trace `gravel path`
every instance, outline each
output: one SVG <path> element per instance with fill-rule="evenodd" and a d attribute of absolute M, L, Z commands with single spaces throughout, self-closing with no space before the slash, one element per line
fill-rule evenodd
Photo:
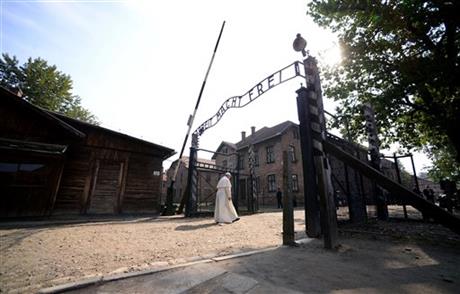
<path fill-rule="evenodd" d="M 143 270 L 147 268 L 187 262 L 195 258 L 205 258 L 276 246 L 282 244 L 282 214 L 279 210 L 252 215 L 242 216 L 240 221 L 232 224 L 221 226 L 215 224 L 212 218 L 152 217 L 132 217 L 105 219 L 76 219 L 63 221 L 53 220 L 53 225 L 48 222 L 36 222 L 0 223 L 0 293 L 33 293 L 40 289 L 96 276 Z M 391 216 L 400 218 L 387 222 L 370 221 L 367 225 L 353 225 L 341 222 L 341 238 L 369 238 L 373 240 L 381 239 L 386 242 L 419 242 L 428 243 L 437 247 L 448 245 L 456 250 L 453 259 L 457 258 L 460 247 L 460 236 L 436 224 L 420 222 L 421 215 L 412 208 L 408 209 L 412 220 L 403 220 L 401 207 L 390 207 Z M 304 210 L 296 210 L 294 214 L 296 239 L 305 238 Z M 340 209 L 338 213 L 339 219 L 346 219 L 346 210 Z"/>
<path fill-rule="evenodd" d="M 141 218 L 113 221 L 78 224 L 53 225 L 13 229 L 0 228 L 0 252 L 1 256 L 0 269 L 0 292 L 25 293 L 34 292 L 40 288 L 52 286 L 93 276 L 114 273 L 134 271 L 161 264 L 171 264 L 180 263 L 191 257 L 207 257 L 257 249 L 280 245 L 282 241 L 282 215 L 279 211 L 254 215 L 244 216 L 239 221 L 233 224 L 221 226 L 215 224 L 212 218 Z M 304 237 L 304 218 L 303 211 L 295 211 L 296 227 L 300 237 Z"/>

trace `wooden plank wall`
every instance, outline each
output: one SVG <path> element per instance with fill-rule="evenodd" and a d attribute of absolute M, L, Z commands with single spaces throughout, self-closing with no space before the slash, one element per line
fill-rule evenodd
<path fill-rule="evenodd" d="M 123 172 L 124 162 L 120 161 L 106 160 L 97 160 L 97 171 L 94 173 L 93 184 L 90 195 L 90 203 L 88 213 L 95 214 L 111 214 L 119 212 L 119 201 Z"/>
<path fill-rule="evenodd" d="M 153 212 L 159 210 L 159 202 L 161 190 L 161 176 L 162 162 L 160 158 L 156 158 L 150 155 L 135 154 L 131 154 L 127 170 L 128 170 L 125 189 L 122 204 L 122 211 L 126 213 L 139 212 Z M 159 171 L 160 175 L 154 176 L 153 171 Z"/>
<path fill-rule="evenodd" d="M 55 202 L 53 214 L 69 214 L 67 213 L 77 214 L 83 212 L 86 202 L 86 197 L 89 191 L 92 170 L 94 166 L 94 161 L 92 156 L 91 149 L 82 147 L 78 148 L 72 147 L 68 151 L 60 186 Z"/>
<path fill-rule="evenodd" d="M 61 182 L 61 186 L 56 199 L 54 214 L 83 214 L 88 213 L 93 214 L 153 212 L 158 211 L 161 188 L 161 180 L 162 162 L 160 158 L 149 155 L 86 146 L 70 149 Z M 154 175 L 153 171 L 158 171 L 160 175 Z"/>

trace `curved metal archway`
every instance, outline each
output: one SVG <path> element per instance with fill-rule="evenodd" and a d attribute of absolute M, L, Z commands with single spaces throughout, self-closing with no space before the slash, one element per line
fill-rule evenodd
<path fill-rule="evenodd" d="M 198 198 L 196 189 L 197 177 L 198 177 L 196 168 L 198 160 L 197 154 L 199 137 L 208 129 L 216 125 L 222 118 L 226 111 L 232 108 L 243 108 L 255 100 L 268 91 L 279 85 L 297 77 L 301 77 L 305 78 L 306 74 L 301 72 L 301 69 L 305 70 L 302 62 L 296 61 L 268 76 L 242 95 L 230 97 L 223 102 L 221 106 L 215 114 L 204 122 L 193 132 L 189 160 L 189 167 L 188 182 L 189 190 L 186 202 L 186 216 L 192 216 L 196 208 L 196 202 Z M 255 207 L 253 203 L 251 207 Z"/>
<path fill-rule="evenodd" d="M 198 137 L 202 135 L 206 130 L 216 125 L 221 119 L 228 109 L 235 108 L 242 108 L 254 101 L 266 92 L 283 83 L 300 76 L 305 78 L 305 75 L 301 72 L 301 68 L 303 68 L 303 63 L 299 61 L 296 61 L 291 64 L 277 71 L 261 81 L 245 93 L 243 95 L 231 97 L 224 101 L 221 106 L 215 114 L 200 125 L 192 134 L 192 147 L 198 148 Z"/>

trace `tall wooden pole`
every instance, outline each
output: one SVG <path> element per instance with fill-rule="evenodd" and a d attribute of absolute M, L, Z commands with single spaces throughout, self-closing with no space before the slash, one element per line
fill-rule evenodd
<path fill-rule="evenodd" d="M 320 233 L 317 231 L 318 221 L 318 212 L 320 217 L 319 220 L 322 235 L 324 236 L 324 246 L 328 249 L 336 248 L 338 244 L 338 235 L 336 210 L 331 179 L 331 168 L 327 157 L 323 149 L 323 143 L 326 139 L 326 130 L 324 112 L 319 74 L 315 58 L 309 56 L 304 61 L 305 75 L 307 84 L 307 88 L 302 88 L 297 91 L 298 94 L 297 101 L 299 117 L 304 176 L 304 185 L 306 201 L 306 210 L 307 232 Z"/>
<path fill-rule="evenodd" d="M 190 148 L 189 164 L 187 182 L 187 197 L 185 203 L 185 217 L 191 217 L 197 213 L 198 195 L 197 190 L 198 192 L 198 175 L 196 167 L 197 157 L 197 151 L 193 144 Z"/>
<path fill-rule="evenodd" d="M 420 192 L 421 191 L 420 188 L 417 176 L 414 162 L 413 157 L 413 155 L 411 154 L 409 154 L 411 161 L 412 168 L 414 177 L 414 183 L 417 190 L 418 191 Z"/>
<path fill-rule="evenodd" d="M 313 140 L 313 151 L 315 165 L 317 173 L 317 180 L 320 203 L 320 211 L 322 232 L 324 240 L 324 246 L 328 249 L 332 249 L 338 247 L 338 234 L 336 208 L 334 199 L 333 188 L 331 180 L 331 167 L 327 156 L 324 151 L 323 143 L 326 139 L 326 124 L 322 96 L 322 92 L 316 58 L 310 57 L 304 60 L 304 64 L 307 84 L 308 96 L 308 108 L 311 115 L 310 126 L 312 130 Z"/>
<path fill-rule="evenodd" d="M 371 166 L 377 170 L 381 171 L 381 164 L 379 148 L 380 148 L 380 142 L 377 135 L 377 129 L 373 107 L 370 103 L 365 103 L 363 106 L 364 117 L 366 122 L 366 131 L 368 135 L 368 142 L 370 155 L 371 159 Z M 373 184 L 374 196 L 376 204 L 377 211 L 377 215 L 378 219 L 384 220 L 388 220 L 388 210 L 386 198 L 381 188 L 374 181 Z"/>
<path fill-rule="evenodd" d="M 205 86 L 215 56 L 225 24 L 225 21 L 224 21 L 221 28 L 209 65 L 199 93 L 195 107 L 193 113 L 189 118 L 187 123 L 188 129 L 180 152 L 178 162 L 174 170 L 170 185 L 167 190 L 166 204 L 166 208 L 163 214 L 166 215 L 171 215 L 175 214 L 175 209 L 173 205 L 173 190 L 182 156 L 190 134 L 194 119 L 196 115 Z M 198 146 L 191 146 L 195 148 L 198 148 Z"/>
<path fill-rule="evenodd" d="M 398 161 L 398 159 L 396 155 L 396 153 L 394 153 L 394 159 L 396 172 L 397 178 L 399 184 L 403 184 L 402 183 L 400 172 Z M 406 205 L 405 201 L 403 199 L 403 206 L 404 218 L 407 219 L 408 217 Z"/>
<path fill-rule="evenodd" d="M 288 152 L 283 150 L 283 245 L 291 246 L 296 245 L 295 241 L 294 220 L 293 206 L 292 195 L 292 185 L 291 164 Z"/>
<path fill-rule="evenodd" d="M 299 130 L 301 147 L 304 187 L 305 224 L 307 236 L 313 238 L 317 238 L 321 235 L 320 212 L 316 179 L 316 169 L 313 157 L 312 131 L 310 126 L 309 119 L 310 114 L 308 108 L 307 94 L 308 94 L 307 88 L 302 87 L 296 91 L 297 95 L 297 104 L 299 123 Z"/>

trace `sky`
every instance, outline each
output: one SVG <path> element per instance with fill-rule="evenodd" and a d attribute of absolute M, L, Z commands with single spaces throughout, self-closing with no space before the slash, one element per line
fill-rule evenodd
<path fill-rule="evenodd" d="M 298 32 L 307 40 L 307 49 L 321 63 L 333 64 L 341 60 L 337 39 L 330 31 L 318 27 L 306 13 L 308 1 L 304 0 L 174 0 L 162 1 L 150 0 L 100 1 L 42 1 L 0 0 L 0 50 L 15 56 L 23 63 L 30 57 L 40 57 L 55 65 L 61 72 L 71 75 L 73 82 L 73 93 L 81 97 L 83 106 L 95 114 L 104 127 L 174 149 L 179 153 L 187 130 L 187 122 L 194 109 L 223 21 L 226 23 L 193 125 L 192 131 L 217 112 L 222 103 L 228 98 L 244 94 L 266 77 L 297 60 L 302 60 L 301 53 L 293 51 L 292 44 Z M 238 142 L 243 130 L 250 134 L 251 126 L 258 128 L 273 126 L 287 120 L 298 123 L 295 92 L 304 81 L 299 77 L 272 89 L 244 108 L 228 110 L 217 125 L 207 130 L 200 138 L 200 149 L 216 150 L 221 141 Z M 337 104 L 325 96 L 324 101 L 325 109 L 333 113 Z M 419 171 L 427 161 L 423 156 L 416 155 L 416 167 Z M 163 162 L 167 169 L 177 155 Z M 210 158 L 211 154 L 199 153 L 199 157 Z M 184 155 L 188 155 L 189 141 Z M 407 170 L 411 164 L 403 162 Z"/>

